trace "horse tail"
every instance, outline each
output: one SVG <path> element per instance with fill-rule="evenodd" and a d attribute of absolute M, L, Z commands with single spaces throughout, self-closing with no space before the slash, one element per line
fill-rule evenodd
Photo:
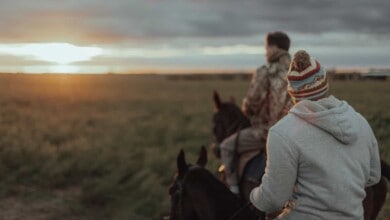
<path fill-rule="evenodd" d="M 390 165 L 386 162 L 383 160 L 381 160 L 381 170 L 382 176 L 386 177 L 388 181 L 389 180 L 390 182 Z"/>

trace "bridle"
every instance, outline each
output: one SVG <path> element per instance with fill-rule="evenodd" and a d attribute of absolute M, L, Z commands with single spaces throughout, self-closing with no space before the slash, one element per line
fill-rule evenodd
<path fill-rule="evenodd" d="M 189 171 L 197 169 L 200 169 L 200 166 L 196 165 L 190 166 L 186 174 L 180 179 L 178 179 L 175 185 L 175 190 L 173 194 L 176 203 L 177 202 L 179 204 L 178 211 L 178 215 L 182 217 L 183 215 L 183 204 L 182 206 L 183 199 L 184 183 L 186 175 L 188 172 Z"/>
<path fill-rule="evenodd" d="M 173 195 L 175 200 L 175 203 L 176 201 L 178 205 L 177 209 L 178 207 L 178 216 L 183 216 L 183 207 L 182 202 L 183 186 L 182 181 L 181 181 L 177 183 L 177 188 Z"/>

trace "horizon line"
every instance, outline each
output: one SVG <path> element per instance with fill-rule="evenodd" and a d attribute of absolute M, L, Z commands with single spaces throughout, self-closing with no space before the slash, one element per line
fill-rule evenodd
<path fill-rule="evenodd" d="M 185 69 L 180 69 L 158 70 L 153 69 L 147 70 L 148 69 L 142 70 L 117 71 L 97 72 L 71 72 L 67 73 L 61 72 L 24 72 L 0 71 L 0 75 L 10 75 L 14 74 L 27 75 L 163 75 L 186 74 L 251 74 L 256 70 L 251 68 L 229 69 L 211 69 L 213 68 L 205 69 L 195 69 L 187 68 Z M 338 73 L 353 72 L 363 73 L 367 73 L 373 71 L 390 71 L 390 66 L 370 67 L 345 67 L 341 66 L 339 67 L 332 67 L 326 68 L 326 70 Z"/>

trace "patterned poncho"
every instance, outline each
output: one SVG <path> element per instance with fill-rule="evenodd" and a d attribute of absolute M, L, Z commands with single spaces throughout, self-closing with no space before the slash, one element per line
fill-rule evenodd
<path fill-rule="evenodd" d="M 275 124 L 280 119 L 287 114 L 288 110 L 292 107 L 292 102 L 287 92 L 287 84 L 286 75 L 288 71 L 290 62 L 290 56 L 287 51 L 279 49 L 272 57 L 268 58 L 269 63 L 258 68 L 254 74 L 246 97 L 244 98 L 242 106 L 243 111 L 250 120 L 252 125 L 255 129 L 259 138 L 266 140 L 269 128 Z"/>

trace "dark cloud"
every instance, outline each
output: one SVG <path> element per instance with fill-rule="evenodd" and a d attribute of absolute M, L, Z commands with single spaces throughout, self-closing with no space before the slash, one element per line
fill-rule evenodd
<path fill-rule="evenodd" d="M 96 45 L 102 48 L 110 48 L 117 51 L 136 49 L 147 51 L 172 49 L 181 51 L 181 55 L 176 57 L 134 57 L 126 55 L 122 57 L 116 56 L 98 57 L 88 62 L 76 63 L 82 66 L 94 65 L 118 67 L 151 66 L 157 67 L 162 66 L 168 67 L 178 65 L 189 67 L 199 67 L 208 66 L 213 68 L 222 67 L 230 68 L 253 67 L 265 61 L 259 46 L 259 54 L 247 53 L 229 55 L 211 56 L 195 52 L 196 48 L 232 46 L 242 44 L 252 47 L 261 45 L 266 32 L 278 30 L 286 31 L 292 39 L 292 49 L 307 48 L 320 57 L 326 65 L 354 65 L 387 64 L 390 41 L 390 0 L 290 0 L 129 0 L 74 0 L 64 1 L 42 0 L 26 1 L 2 0 L 0 10 L 0 44 L 11 43 L 46 42 L 68 42 L 74 44 Z M 3 56 L 0 59 L 0 66 L 15 65 L 40 65 L 36 61 Z"/>
<path fill-rule="evenodd" d="M 141 22 L 131 22 L 130 24 L 140 31 L 132 31 L 128 33 L 140 36 L 172 37 L 183 36 L 191 36 L 200 37 L 205 36 L 214 37 L 237 36 L 245 36 L 265 33 L 271 30 L 280 30 L 293 31 L 305 33 L 317 33 L 345 31 L 354 32 L 363 32 L 378 34 L 385 34 L 390 31 L 388 28 L 388 12 L 390 8 L 390 1 L 371 1 L 373 2 L 348 0 L 349 1 L 312 1 L 306 0 L 284 1 L 280 0 L 272 1 L 254 1 L 250 0 L 238 1 L 225 1 L 218 0 L 197 3 L 191 2 L 184 4 L 175 4 L 175 1 L 161 1 L 152 7 L 148 7 L 144 5 L 138 5 L 138 9 L 144 9 L 146 10 L 138 10 L 145 13 L 142 17 L 139 13 L 132 13 L 133 7 L 128 14 L 126 8 L 121 9 L 120 16 L 126 17 L 130 20 L 143 17 L 146 19 Z"/>
<path fill-rule="evenodd" d="M 26 41 L 30 38 L 34 41 L 39 41 L 39 36 L 48 36 L 55 40 L 62 39 L 81 42 L 94 41 L 101 43 L 108 42 L 127 42 L 139 40 L 144 40 L 168 39 L 184 37 L 200 38 L 205 37 L 215 38 L 234 37 L 245 37 L 263 34 L 271 30 L 283 30 L 291 32 L 307 33 L 344 32 L 361 32 L 379 35 L 389 35 L 390 18 L 390 0 L 374 0 L 370 1 L 360 0 L 326 0 L 322 1 L 312 0 L 296 0 L 292 1 L 278 0 L 243 0 L 239 1 L 227 0 L 204 0 L 200 1 L 188 0 L 127 0 L 105 1 L 101 0 L 63 1 L 40 0 L 27 2 L 4 0 L 0 12 L 0 27 L 3 31 L 0 35 L 0 41 Z M 49 40 L 43 37 L 42 41 Z M 47 35 L 41 33 L 52 33 Z"/>

